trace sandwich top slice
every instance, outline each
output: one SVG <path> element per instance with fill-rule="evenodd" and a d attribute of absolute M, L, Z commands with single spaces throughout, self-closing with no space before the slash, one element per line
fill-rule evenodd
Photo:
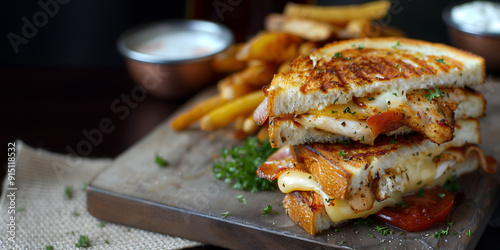
<path fill-rule="evenodd" d="M 271 84 L 265 91 L 266 98 L 254 114 L 255 119 L 259 124 L 269 118 L 269 127 L 270 140 L 273 147 L 315 142 L 336 142 L 348 139 L 372 145 L 379 135 L 405 134 L 415 130 L 433 142 L 440 144 L 451 141 L 453 137 L 455 119 L 483 117 L 485 111 L 485 102 L 482 95 L 466 87 L 484 83 L 485 76 L 484 61 L 481 57 L 444 45 L 403 38 L 371 38 L 348 40 L 330 44 L 313 52 L 308 56 L 300 56 L 291 63 L 291 71 L 275 75 Z"/>

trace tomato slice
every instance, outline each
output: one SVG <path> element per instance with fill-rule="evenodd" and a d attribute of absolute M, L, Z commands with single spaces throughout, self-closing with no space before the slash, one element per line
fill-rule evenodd
<path fill-rule="evenodd" d="M 411 195 L 403 197 L 403 203 L 390 207 L 386 207 L 382 209 L 376 214 L 378 218 L 387 223 L 407 231 L 419 231 L 427 229 L 436 223 L 445 220 L 453 205 L 454 199 L 452 194 L 441 187 L 436 187 L 429 189 L 424 189 L 422 198 L 422 194 Z"/>

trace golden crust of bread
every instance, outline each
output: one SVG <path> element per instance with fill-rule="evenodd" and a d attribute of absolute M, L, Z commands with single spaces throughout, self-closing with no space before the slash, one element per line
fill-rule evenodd
<path fill-rule="evenodd" d="M 377 91 L 383 92 L 394 88 L 404 91 L 434 87 L 459 86 L 480 84 L 484 82 L 485 76 L 485 67 L 483 58 L 461 50 L 445 45 L 404 38 L 367 38 L 361 39 L 346 40 L 329 44 L 313 52 L 308 56 L 300 56 L 291 63 L 291 71 L 275 75 L 271 84 L 267 91 L 269 100 L 268 112 L 272 116 L 277 116 L 285 114 L 300 114 L 312 109 L 316 109 L 333 103 L 342 104 L 346 103 L 354 97 L 362 97 Z"/>
<path fill-rule="evenodd" d="M 320 197 L 313 192 L 305 191 L 296 191 L 287 194 L 283 200 L 283 206 L 285 209 L 287 214 L 293 222 L 300 226 L 309 234 L 314 235 L 325 229 L 329 228 L 331 223 L 332 223 L 327 215 Z"/>

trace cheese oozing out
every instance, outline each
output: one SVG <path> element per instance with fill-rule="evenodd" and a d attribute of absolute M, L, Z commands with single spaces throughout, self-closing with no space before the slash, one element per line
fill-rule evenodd
<path fill-rule="evenodd" d="M 380 201 L 375 201 L 371 209 L 356 213 L 351 208 L 347 202 L 339 198 L 331 197 L 324 192 L 315 177 L 309 173 L 297 170 L 288 170 L 282 173 L 278 178 L 278 186 L 282 193 L 288 193 L 294 191 L 313 191 L 317 193 L 322 197 L 323 201 L 333 201 L 333 205 L 328 202 L 323 202 L 326 211 L 330 219 L 336 223 L 346 220 L 360 218 L 376 213 L 385 206 L 392 206 L 401 201 L 404 194 L 409 194 L 417 191 L 424 186 L 443 185 L 450 176 L 454 174 L 458 176 L 473 171 L 477 168 L 477 159 L 473 157 L 469 157 L 465 162 L 458 163 L 451 160 L 438 162 L 437 166 L 428 156 L 429 160 L 423 161 L 409 161 L 407 166 L 405 172 L 409 178 L 403 178 L 395 181 L 403 181 L 406 179 L 404 192 L 394 190 L 387 199 Z M 389 178 L 385 178 L 384 181 L 380 181 L 378 185 L 386 185 L 394 179 Z"/>

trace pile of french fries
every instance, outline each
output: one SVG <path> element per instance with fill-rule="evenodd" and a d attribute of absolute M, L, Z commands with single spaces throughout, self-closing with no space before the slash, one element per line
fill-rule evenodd
<path fill-rule="evenodd" d="M 225 127 L 233 123 L 235 135 L 243 137 L 256 133 L 260 126 L 254 122 L 252 113 L 264 99 L 262 87 L 270 83 L 275 73 L 288 71 L 290 62 L 299 55 L 308 55 L 313 49 L 335 40 L 363 37 L 384 36 L 404 36 L 397 30 L 389 27 L 375 28 L 372 21 L 384 17 L 390 8 L 390 2 L 384 0 L 357 5 L 341 6 L 319 6 L 288 3 L 282 14 L 269 14 L 265 21 L 265 29 L 245 43 L 236 44 L 216 56 L 213 61 L 213 68 L 220 73 L 228 73 L 227 77 L 220 80 L 217 85 L 218 93 L 214 96 L 202 101 L 172 120 L 171 125 L 174 130 L 181 131 L 199 122 L 201 130 L 212 131 Z M 263 125 L 258 137 L 264 137 L 266 129 Z"/>

